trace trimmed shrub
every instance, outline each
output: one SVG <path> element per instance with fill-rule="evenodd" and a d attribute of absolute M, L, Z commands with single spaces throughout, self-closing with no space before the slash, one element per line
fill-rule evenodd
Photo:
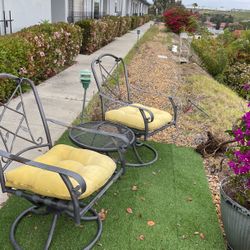
<path fill-rule="evenodd" d="M 118 22 L 106 17 L 105 18 L 98 20 L 83 20 L 76 23 L 76 24 L 82 28 L 82 38 L 81 53 L 84 54 L 89 54 L 104 46 L 112 41 L 117 35 Z"/>
<path fill-rule="evenodd" d="M 9 73 L 22 76 L 22 71 L 27 69 L 29 65 L 29 58 L 28 54 L 32 51 L 32 45 L 28 43 L 25 39 L 9 35 L 7 36 L 0 36 L 0 73 Z M 13 81 L 11 82 L 0 80 L 0 101 L 5 101 L 8 96 L 9 96 L 14 89 Z"/>
<path fill-rule="evenodd" d="M 53 24 L 45 23 L 40 25 L 36 25 L 22 30 L 11 35 L 0 37 L 0 72 L 10 73 L 22 77 L 26 77 L 32 79 L 35 83 L 39 83 L 39 81 L 44 80 L 54 75 L 62 70 L 67 66 L 73 63 L 74 58 L 79 54 L 81 42 L 81 29 L 77 26 L 64 23 Z M 0 83 L 0 101 L 4 101 L 13 89 L 12 85 L 2 80 Z"/>
<path fill-rule="evenodd" d="M 130 29 L 134 29 L 142 25 L 150 20 L 150 16 L 144 16 L 122 17 L 108 16 L 98 20 L 87 20 L 77 21 L 76 25 L 80 26 L 82 30 L 82 39 L 81 54 L 90 54 L 114 40 L 115 38 L 123 35 L 129 31 Z"/>
<path fill-rule="evenodd" d="M 117 36 L 119 37 L 125 34 L 130 30 L 131 24 L 131 18 L 129 17 L 118 17 L 118 25 Z"/>
<path fill-rule="evenodd" d="M 140 21 L 138 16 L 132 16 L 131 19 L 131 25 L 130 29 L 132 30 L 135 29 L 140 26 Z"/>
<path fill-rule="evenodd" d="M 81 31 L 78 26 L 72 25 L 65 23 L 50 24 L 46 24 L 36 25 L 26 29 L 24 29 L 17 34 L 22 37 L 32 45 L 32 50 L 31 54 L 29 58 L 30 59 L 29 68 L 27 69 L 27 73 L 29 77 L 37 81 L 44 80 L 56 74 L 69 65 L 73 63 L 74 58 L 79 54 L 81 41 Z"/>

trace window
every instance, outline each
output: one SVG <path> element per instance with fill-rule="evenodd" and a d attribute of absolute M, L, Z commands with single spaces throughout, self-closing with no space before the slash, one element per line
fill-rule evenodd
<path fill-rule="evenodd" d="M 115 3 L 115 13 L 118 13 L 118 1 L 116 0 Z"/>
<path fill-rule="evenodd" d="M 98 19 L 100 15 L 99 11 L 100 9 L 100 0 L 95 0 L 94 3 L 94 18 L 97 18 Z"/>

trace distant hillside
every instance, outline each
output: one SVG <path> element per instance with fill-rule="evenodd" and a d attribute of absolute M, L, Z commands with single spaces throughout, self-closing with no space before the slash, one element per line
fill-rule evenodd
<path fill-rule="evenodd" d="M 234 17 L 234 21 L 237 22 L 243 21 L 246 20 L 250 20 L 250 10 L 235 10 L 227 11 L 217 10 L 201 9 L 203 10 L 198 10 L 200 14 L 207 14 L 207 15 L 211 14 L 211 15 L 215 14 L 232 15 Z"/>

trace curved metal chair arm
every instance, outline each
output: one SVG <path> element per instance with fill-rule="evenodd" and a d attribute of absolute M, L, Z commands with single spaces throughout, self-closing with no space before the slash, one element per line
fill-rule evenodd
<path fill-rule="evenodd" d="M 9 79 L 16 80 L 20 79 L 20 78 L 11 74 L 5 73 L 0 73 L 0 79 Z"/>
<path fill-rule="evenodd" d="M 38 162 L 33 161 L 19 156 L 14 155 L 2 150 L 0 150 L 0 156 L 11 160 L 17 162 L 30 166 L 46 170 L 51 172 L 58 173 L 65 183 L 66 182 L 65 184 L 69 190 L 69 188 L 68 182 L 72 183 L 69 181 L 69 177 L 70 177 L 76 180 L 79 185 L 68 192 L 71 194 L 73 190 L 76 195 L 76 192 L 78 197 L 86 191 L 86 183 L 82 176 L 72 171 L 58 167 Z M 80 187 L 81 191 L 78 191 Z M 66 180 L 65 182 L 65 178 L 66 176 Z M 69 185 L 72 186 L 72 185 L 73 184 Z"/>
<path fill-rule="evenodd" d="M 130 143 L 127 137 L 123 136 L 123 135 L 110 132 L 102 131 L 94 129 L 91 129 L 83 128 L 79 126 L 75 126 L 67 124 L 63 122 L 59 121 L 49 118 L 46 119 L 46 120 L 57 125 L 59 125 L 70 129 L 74 129 L 90 133 L 115 138 L 122 140 L 124 144 L 124 147 L 128 147 L 130 144 Z"/>
<path fill-rule="evenodd" d="M 172 106 L 173 111 L 174 115 L 172 122 L 175 126 L 176 125 L 177 119 L 177 108 L 178 108 L 174 101 L 173 97 L 169 96 L 168 97 L 168 98 Z"/>
<path fill-rule="evenodd" d="M 176 124 L 177 120 L 177 105 L 176 105 L 172 96 L 167 96 L 167 97 L 169 100 L 171 104 L 173 110 L 174 116 L 172 122 L 172 123 Z M 130 85 L 130 87 L 142 93 L 148 93 L 152 94 L 152 91 L 148 91 L 134 86 L 135 85 Z M 153 91 L 153 94 L 156 96 L 162 97 L 166 97 L 166 95 L 161 93 L 157 91 Z"/>
<path fill-rule="evenodd" d="M 154 117 L 153 113 L 149 109 L 135 105 L 128 102 L 124 102 L 124 101 L 117 100 L 106 95 L 102 93 L 99 93 L 100 96 L 111 101 L 115 103 L 118 103 L 124 106 L 128 106 L 132 107 L 137 108 L 139 109 L 143 117 L 144 121 L 145 121 L 146 118 L 147 123 L 150 123 L 154 121 Z M 151 117 L 147 118 L 145 112 L 147 112 L 150 116 Z"/>

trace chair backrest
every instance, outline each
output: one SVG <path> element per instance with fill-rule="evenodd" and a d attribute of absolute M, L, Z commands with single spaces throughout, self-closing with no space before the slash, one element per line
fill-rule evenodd
<path fill-rule="evenodd" d="M 118 100 L 122 100 L 130 103 L 130 90 L 129 85 L 128 74 L 126 66 L 123 59 L 114 55 L 110 54 L 103 54 L 93 61 L 91 65 L 92 70 L 99 93 L 103 94 L 111 98 Z M 104 98 L 100 97 L 101 98 L 102 112 L 104 113 L 106 109 L 105 104 Z"/>
<path fill-rule="evenodd" d="M 9 96 L 7 101 L 0 100 L 0 148 L 5 151 L 16 155 L 20 155 L 30 150 L 46 147 L 50 148 L 52 147 L 52 143 L 48 126 L 41 102 L 34 84 L 31 80 L 25 78 L 21 78 L 8 74 L 0 74 L 0 84 L 9 84 L 9 86 L 13 86 L 13 91 Z M 5 163 L 4 169 L 6 169 L 11 162 L 6 161 L 2 157 L 1 161 Z M 24 93 L 26 89 L 30 93 Z"/>

